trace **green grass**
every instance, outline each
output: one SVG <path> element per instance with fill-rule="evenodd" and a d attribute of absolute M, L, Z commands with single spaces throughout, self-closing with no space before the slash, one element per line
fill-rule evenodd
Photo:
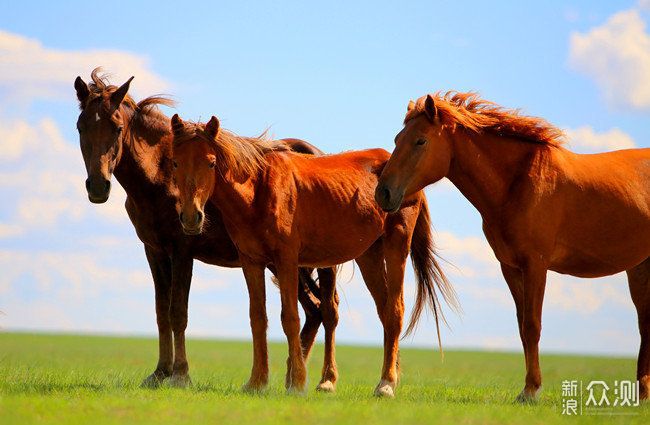
<path fill-rule="evenodd" d="M 378 348 L 337 346 L 337 357 L 340 375 L 336 394 L 323 394 L 312 391 L 319 379 L 323 347 L 316 346 L 309 365 L 310 391 L 306 397 L 286 396 L 283 385 L 286 353 L 286 344 L 270 344 L 271 383 L 263 395 L 241 394 L 238 388 L 248 379 L 252 358 L 252 343 L 199 340 L 188 340 L 188 354 L 194 387 L 189 390 L 171 389 L 145 390 L 138 388 L 141 381 L 156 365 L 157 344 L 154 339 L 0 333 L 0 424 L 20 423 L 111 424 L 146 423 L 203 424 L 241 423 L 362 424 L 422 423 L 481 424 L 514 423 L 538 424 L 559 423 L 647 423 L 650 409 L 647 404 L 631 411 L 639 415 L 602 417 L 593 416 L 567 417 L 561 415 L 561 383 L 563 379 L 593 380 L 598 379 L 609 381 L 634 378 L 635 374 L 635 359 L 545 355 L 541 358 L 545 381 L 540 400 L 536 405 L 520 405 L 512 402 L 522 386 L 524 371 L 522 354 L 448 351 L 442 364 L 438 352 L 431 350 L 403 349 L 401 353 L 402 377 L 394 400 L 380 400 L 371 395 L 379 377 L 383 352 Z"/>

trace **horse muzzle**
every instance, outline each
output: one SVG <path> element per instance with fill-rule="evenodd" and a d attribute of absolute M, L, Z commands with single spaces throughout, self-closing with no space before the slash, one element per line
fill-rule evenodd
<path fill-rule="evenodd" d="M 204 220 L 204 216 L 203 212 L 199 210 L 193 215 L 188 217 L 182 212 L 180 212 L 179 217 L 182 227 L 184 233 L 188 235 L 196 235 L 201 233 L 203 229 Z"/>
<path fill-rule="evenodd" d="M 88 196 L 90 202 L 97 204 L 105 203 L 108 199 L 110 194 L 111 186 L 111 181 L 103 177 L 96 178 L 90 177 L 86 180 L 85 184 Z"/>
<path fill-rule="evenodd" d="M 378 204 L 385 212 L 390 213 L 394 213 L 398 211 L 401 205 L 403 197 L 403 191 L 400 195 L 391 190 L 387 185 L 383 184 L 379 184 L 375 191 L 375 199 Z"/>

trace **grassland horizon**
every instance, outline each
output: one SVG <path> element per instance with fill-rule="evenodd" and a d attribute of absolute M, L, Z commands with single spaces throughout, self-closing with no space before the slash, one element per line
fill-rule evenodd
<path fill-rule="evenodd" d="M 249 377 L 252 355 L 252 343 L 245 341 L 226 341 L 192 338 L 188 340 L 188 357 L 194 386 L 187 390 L 164 388 L 153 390 L 139 389 L 140 382 L 155 368 L 157 349 L 155 338 L 2 332 L 0 336 L 0 415 L 3 424 L 24 423 L 190 423 L 219 421 L 225 423 L 355 423 L 381 420 L 388 423 L 428 423 L 445 420 L 464 423 L 566 423 L 567 419 L 562 413 L 562 381 L 629 380 L 634 378 L 636 363 L 634 358 L 543 354 L 541 358 L 545 379 L 539 402 L 533 405 L 520 405 L 513 401 L 521 386 L 523 354 L 485 351 L 446 350 L 443 364 L 436 349 L 406 348 L 401 350 L 402 375 L 395 400 L 378 400 L 371 393 L 379 378 L 382 355 L 381 347 L 337 345 L 337 355 L 340 377 L 335 394 L 322 394 L 313 390 L 319 378 L 323 351 L 321 344 L 315 347 L 309 363 L 309 390 L 306 397 L 286 396 L 284 390 L 286 343 L 270 343 L 270 383 L 266 391 L 258 395 L 241 394 L 239 388 Z M 578 423 L 646 423 L 649 410 L 647 404 L 626 411 L 626 415 L 572 417 Z"/>

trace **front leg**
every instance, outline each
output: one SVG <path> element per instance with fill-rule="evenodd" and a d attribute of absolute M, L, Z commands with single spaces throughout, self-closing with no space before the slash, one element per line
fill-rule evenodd
<path fill-rule="evenodd" d="M 185 331 L 187 326 L 188 314 L 188 305 L 189 293 L 192 275 L 193 259 L 187 252 L 176 252 L 172 259 L 172 288 L 171 286 L 172 300 L 170 314 L 172 328 L 174 335 L 174 343 L 175 355 L 172 375 L 169 381 L 169 385 L 180 388 L 185 388 L 192 385 L 186 353 L 185 340 Z"/>
<path fill-rule="evenodd" d="M 540 337 L 543 300 L 544 296 L 547 272 L 546 265 L 538 261 L 529 261 L 523 269 L 523 308 L 524 306 L 523 317 L 522 330 L 525 347 L 526 369 L 527 370 L 524 390 L 518 395 L 517 400 L 521 402 L 530 402 L 535 400 L 542 383 L 541 371 L 539 363 L 539 358 L 538 345 Z"/>
<path fill-rule="evenodd" d="M 281 318 L 283 329 L 287 338 L 289 349 L 289 360 L 288 365 L 289 375 L 289 379 L 287 383 L 287 392 L 304 395 L 306 388 L 306 368 L 300 340 L 300 321 L 298 311 L 298 266 L 297 261 L 286 261 L 282 262 L 274 261 L 277 269 L 281 296 L 281 301 L 282 307 Z"/>
<path fill-rule="evenodd" d="M 145 244 L 145 249 L 146 257 L 154 280 L 156 313 L 159 338 L 159 358 L 157 366 L 154 372 L 142 381 L 141 387 L 146 388 L 156 388 L 167 378 L 171 376 L 174 356 L 172 332 L 170 320 L 171 280 L 171 262 L 166 253 L 157 251 Z"/>
<path fill-rule="evenodd" d="M 252 331 L 254 352 L 253 357 L 253 365 L 250 379 L 242 388 L 243 391 L 250 392 L 258 392 L 264 390 L 267 385 L 269 372 L 268 365 L 268 351 L 266 335 L 267 329 L 266 297 L 265 292 L 265 283 L 264 272 L 265 268 L 263 264 L 259 264 L 240 254 L 241 263 L 248 289 L 249 297 L 249 308 L 250 322 Z"/>

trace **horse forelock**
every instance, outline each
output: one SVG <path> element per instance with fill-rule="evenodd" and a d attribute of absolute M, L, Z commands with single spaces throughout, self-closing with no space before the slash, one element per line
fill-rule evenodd
<path fill-rule="evenodd" d="M 477 133 L 486 132 L 502 136 L 510 136 L 528 142 L 557 146 L 565 144 L 565 135 L 559 128 L 551 124 L 542 118 L 521 114 L 521 110 L 506 109 L 492 102 L 481 99 L 478 93 L 472 92 L 462 93 L 454 91 L 449 91 L 443 95 L 439 92 L 432 94 L 437 111 L 443 126 L 454 128 L 460 127 L 470 132 Z M 427 96 L 423 96 L 416 101 L 410 103 L 404 120 L 404 124 L 425 113 L 425 103 Z"/>
<path fill-rule="evenodd" d="M 140 118 L 146 118 L 150 116 L 157 116 L 160 112 L 156 106 L 162 105 L 172 107 L 178 103 L 166 95 L 154 95 L 137 102 L 127 93 L 122 101 L 121 105 L 126 107 L 132 110 L 134 114 Z M 88 85 L 90 93 L 89 98 L 84 102 L 79 105 L 82 110 L 91 102 L 97 99 L 108 100 L 110 97 L 119 87 L 109 83 L 110 74 L 104 73 L 101 67 L 97 67 L 91 73 L 91 81 Z"/>

